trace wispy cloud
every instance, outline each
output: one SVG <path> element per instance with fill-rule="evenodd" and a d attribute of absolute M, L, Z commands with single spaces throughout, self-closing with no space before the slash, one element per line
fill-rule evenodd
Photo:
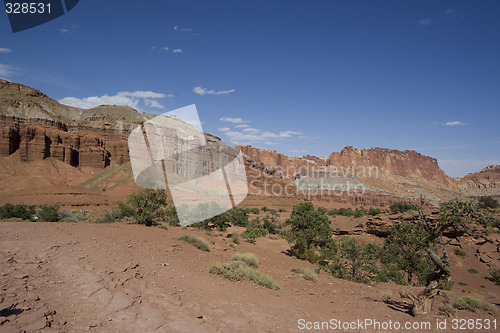
<path fill-rule="evenodd" d="M 300 154 L 306 153 L 308 151 L 301 149 L 293 149 L 288 151 L 291 153 Z"/>
<path fill-rule="evenodd" d="M 449 121 L 445 123 L 442 124 L 445 126 L 465 126 L 466 124 L 466 123 L 459 121 Z"/>
<path fill-rule="evenodd" d="M 255 143 L 276 144 L 275 140 L 281 140 L 299 136 L 303 134 L 300 132 L 289 130 L 278 132 L 263 131 L 256 128 L 246 126 L 244 127 L 239 125 L 248 122 L 240 118 L 236 118 L 224 117 L 219 120 L 226 123 L 238 124 L 234 128 L 226 127 L 218 128 L 218 130 L 224 134 L 230 141 L 239 144 L 250 144 Z"/>
<path fill-rule="evenodd" d="M 424 26 L 428 26 L 432 24 L 432 22 L 430 18 L 423 18 L 418 21 L 418 24 Z"/>
<path fill-rule="evenodd" d="M 190 28 L 183 28 L 179 26 L 178 27 L 177 25 L 173 27 L 174 32 L 175 31 L 182 32 L 191 32 L 194 30 Z"/>
<path fill-rule="evenodd" d="M 222 122 L 227 122 L 235 124 L 241 124 L 249 121 L 246 121 L 241 118 L 221 117 L 223 118 L 218 119 Z M 239 125 L 235 127 L 248 127 L 248 125 Z"/>
<path fill-rule="evenodd" d="M 163 105 L 159 103 L 157 99 L 161 99 L 167 96 L 164 94 L 151 91 L 141 91 L 143 90 L 131 92 L 127 91 L 119 92 L 115 95 L 92 96 L 83 98 L 69 97 L 62 98 L 59 102 L 63 104 L 84 109 L 88 109 L 103 105 L 125 105 L 141 111 L 146 107 L 164 109 Z"/>
<path fill-rule="evenodd" d="M 59 29 L 60 32 L 64 34 L 73 34 L 75 30 L 78 26 L 79 25 L 74 25 L 70 28 L 63 28 Z"/>
<path fill-rule="evenodd" d="M 199 95 L 220 95 L 229 94 L 235 92 L 235 89 L 227 90 L 219 90 L 221 91 L 210 90 L 206 88 L 200 87 L 198 86 L 193 89 L 193 92 Z"/>
<path fill-rule="evenodd" d="M 176 49 L 175 49 L 171 52 L 176 53 L 183 53 L 184 51 L 182 49 L 178 48 Z"/>
<path fill-rule="evenodd" d="M 12 51 L 11 49 L 7 48 L 0 48 L 0 53 L 11 53 Z"/>
<path fill-rule="evenodd" d="M 236 125 L 235 128 L 246 128 L 250 126 L 246 124 L 238 124 L 240 125 Z"/>
<path fill-rule="evenodd" d="M 0 79 L 6 79 L 8 80 L 11 76 L 15 74 L 15 68 L 9 65 L 0 63 Z"/>

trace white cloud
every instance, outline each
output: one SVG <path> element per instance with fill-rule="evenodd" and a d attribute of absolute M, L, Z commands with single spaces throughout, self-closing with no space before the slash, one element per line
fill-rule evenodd
<path fill-rule="evenodd" d="M 419 25 L 426 26 L 432 25 L 431 24 L 432 22 L 430 18 L 424 18 L 418 21 Z"/>
<path fill-rule="evenodd" d="M 281 132 L 280 133 L 280 137 L 290 137 L 294 135 L 302 135 L 302 133 L 300 132 L 293 131 L 287 130 L 289 131 Z"/>
<path fill-rule="evenodd" d="M 243 132 L 253 133 L 257 133 L 261 131 L 260 130 L 255 128 L 253 128 L 247 127 L 249 128 L 245 128 L 244 127 Z"/>
<path fill-rule="evenodd" d="M 63 33 L 68 33 L 71 31 L 67 29 L 60 29 L 60 32 Z"/>
<path fill-rule="evenodd" d="M 164 47 L 161 49 L 168 51 L 169 49 L 169 47 Z"/>
<path fill-rule="evenodd" d="M 192 32 L 193 29 L 189 28 L 182 28 L 178 26 L 174 26 L 173 30 L 175 31 L 184 32 Z"/>
<path fill-rule="evenodd" d="M 116 95 L 122 96 L 126 96 L 142 98 L 163 98 L 166 96 L 165 95 L 161 93 L 157 93 L 150 91 L 137 91 L 133 92 L 123 91 L 125 92 L 120 92 Z"/>
<path fill-rule="evenodd" d="M 12 51 L 11 49 L 7 48 L 0 48 L 0 53 L 11 53 Z"/>
<path fill-rule="evenodd" d="M 246 128 L 250 126 L 246 124 L 238 124 L 240 125 L 236 125 L 235 128 Z"/>
<path fill-rule="evenodd" d="M 210 90 L 206 88 L 203 88 L 198 86 L 193 89 L 193 92 L 200 95 L 218 95 L 229 94 L 235 92 L 235 89 L 227 90 L 216 91 L 214 90 Z"/>
<path fill-rule="evenodd" d="M 125 105 L 140 111 L 142 111 L 145 105 L 146 107 L 164 109 L 163 105 L 159 103 L 156 99 L 164 98 L 165 94 L 148 91 L 137 91 L 133 92 L 123 91 L 124 92 L 119 92 L 115 95 L 92 96 L 83 98 L 69 97 L 62 98 L 59 102 L 63 104 L 84 109 L 88 109 L 103 105 Z"/>
<path fill-rule="evenodd" d="M 9 79 L 15 72 L 14 67 L 13 67 L 9 65 L 0 63 L 0 79 Z"/>
<path fill-rule="evenodd" d="M 175 49 L 171 52 L 176 53 L 183 53 L 183 50 L 181 49 Z"/>
<path fill-rule="evenodd" d="M 241 118 L 237 118 L 223 117 L 218 120 L 222 122 L 227 122 L 235 124 L 239 124 L 244 123 L 249 121 L 245 121 Z M 248 125 L 245 125 L 245 127 L 248 127 Z"/>
<path fill-rule="evenodd" d="M 443 124 L 445 126 L 465 126 L 466 124 L 460 121 L 449 121 Z"/>
<path fill-rule="evenodd" d="M 222 128 L 218 128 L 218 130 L 225 133 L 225 132 L 229 132 L 230 130 L 230 128 L 226 127 Z"/>

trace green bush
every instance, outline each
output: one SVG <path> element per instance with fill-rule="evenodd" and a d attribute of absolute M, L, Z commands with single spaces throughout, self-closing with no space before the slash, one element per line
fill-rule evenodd
<path fill-rule="evenodd" d="M 478 204 L 480 208 L 489 208 L 494 209 L 500 207 L 500 205 L 498 201 L 489 196 L 485 197 L 480 198 Z"/>
<path fill-rule="evenodd" d="M 455 307 L 460 310 L 466 310 L 472 312 L 487 312 L 497 316 L 498 313 L 497 309 L 491 304 L 476 298 L 469 296 L 465 296 L 460 298 L 459 298 L 455 304 Z"/>
<path fill-rule="evenodd" d="M 241 261 L 245 263 L 249 266 L 254 268 L 258 268 L 259 266 L 259 262 L 255 254 L 248 252 L 244 253 L 238 253 L 233 256 L 232 260 L 235 261 Z"/>
<path fill-rule="evenodd" d="M 193 235 L 183 234 L 176 238 L 187 243 L 188 243 L 203 251 L 210 252 L 210 246 L 208 242 L 204 239 L 200 237 L 195 236 Z"/>
<path fill-rule="evenodd" d="M 241 237 L 245 239 L 249 242 L 251 243 L 255 243 L 259 235 L 258 234 L 256 230 L 252 227 L 248 226 L 245 231 L 241 234 Z"/>
<path fill-rule="evenodd" d="M 61 217 L 59 213 L 59 206 L 57 205 L 43 205 L 38 208 L 38 209 L 36 213 L 40 221 L 51 222 L 57 222 L 59 221 Z"/>
<path fill-rule="evenodd" d="M 475 274 L 479 274 L 479 271 L 475 268 L 471 268 L 467 271 L 470 273 Z"/>
<path fill-rule="evenodd" d="M 164 215 L 164 207 L 166 207 L 166 201 L 167 197 L 164 190 L 144 189 L 132 194 L 127 197 L 127 203 L 118 202 L 118 207 L 115 213 L 115 218 L 120 219 L 126 217 L 133 217 L 138 224 L 143 224 L 147 226 L 157 225 L 157 219 L 161 219 Z"/>
<path fill-rule="evenodd" d="M 354 212 L 354 215 L 352 215 L 356 218 L 359 218 L 363 216 L 364 216 L 365 212 L 363 209 L 356 208 Z"/>
<path fill-rule="evenodd" d="M 466 252 L 461 249 L 455 249 L 455 251 L 454 251 L 456 255 L 464 258 L 466 257 Z"/>
<path fill-rule="evenodd" d="M 278 290 L 282 287 L 274 281 L 271 277 L 256 268 L 252 267 L 242 261 L 237 260 L 233 260 L 225 263 L 214 263 L 209 266 L 209 273 L 216 274 L 222 276 L 227 279 L 234 281 L 238 281 L 245 280 L 249 281 L 257 285 L 265 287 L 274 290 Z"/>
<path fill-rule="evenodd" d="M 305 202 L 299 204 L 294 207 L 289 219 L 287 219 L 283 225 L 285 227 L 289 225 L 290 229 L 283 232 L 283 236 L 288 242 L 292 244 L 291 249 L 298 258 L 305 259 L 315 263 L 318 260 L 317 249 L 327 248 L 333 243 L 332 235 L 332 231 L 330 227 L 330 222 L 325 214 L 325 210 L 315 210 L 311 202 Z"/>
<path fill-rule="evenodd" d="M 240 208 L 233 208 L 227 211 L 229 221 L 233 226 L 238 226 L 245 227 L 247 226 L 249 221 L 248 217 L 248 213 L 247 210 Z"/>
<path fill-rule="evenodd" d="M 374 216 L 379 215 L 382 213 L 380 208 L 376 208 L 370 207 L 368 211 L 368 215 Z"/>
<path fill-rule="evenodd" d="M 25 220 L 31 220 L 35 214 L 35 210 L 34 206 L 18 205 L 13 205 L 9 203 L 8 203 L 3 206 L 0 207 L 0 219 L 19 218 Z"/>
<path fill-rule="evenodd" d="M 391 211 L 393 214 L 398 213 L 403 213 L 408 211 L 415 210 L 415 207 L 411 204 L 410 203 L 396 202 L 389 207 Z"/>
<path fill-rule="evenodd" d="M 489 272 L 491 276 L 490 279 L 493 282 L 498 285 L 500 285 L 500 269 L 491 269 Z"/>

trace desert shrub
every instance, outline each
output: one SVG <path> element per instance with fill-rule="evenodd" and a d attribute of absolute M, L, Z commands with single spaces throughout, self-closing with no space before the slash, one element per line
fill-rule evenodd
<path fill-rule="evenodd" d="M 299 274 L 305 279 L 310 281 L 317 282 L 318 280 L 317 274 L 309 269 L 306 269 L 294 268 L 290 270 L 293 272 Z"/>
<path fill-rule="evenodd" d="M 147 226 L 156 225 L 158 219 L 162 218 L 164 213 L 164 207 L 166 207 L 166 201 L 167 197 L 164 190 L 144 189 L 132 194 L 127 197 L 127 203 L 118 202 L 118 206 L 115 212 L 115 219 L 121 219 L 125 217 L 132 217 L 139 224 L 143 224 Z"/>
<path fill-rule="evenodd" d="M 487 312 L 492 314 L 497 315 L 498 311 L 492 304 L 470 296 L 466 296 L 459 298 L 456 302 L 454 306 L 460 310 L 464 310 L 472 312 Z"/>
<path fill-rule="evenodd" d="M 415 208 L 412 204 L 400 202 L 396 202 L 389 207 L 391 211 L 393 214 L 398 213 L 403 213 L 408 211 L 415 210 Z"/>
<path fill-rule="evenodd" d="M 316 250 L 322 248 L 327 249 L 332 243 L 332 231 L 330 227 L 330 223 L 324 211 L 314 209 L 312 203 L 308 202 L 298 204 L 294 207 L 289 219 L 286 220 L 283 226 L 288 226 L 291 228 L 283 232 L 283 236 L 288 242 L 292 244 L 291 249 L 299 259 L 306 259 L 312 262 L 317 261 Z"/>
<path fill-rule="evenodd" d="M 234 232 L 236 233 L 232 233 L 230 237 L 232 241 L 236 244 L 240 244 L 240 241 L 238 233 Z"/>
<path fill-rule="evenodd" d="M 165 222 L 169 224 L 167 225 L 174 226 L 180 226 L 180 221 L 179 221 L 177 213 L 175 207 L 171 206 L 169 206 L 164 209 L 163 216 Z"/>
<path fill-rule="evenodd" d="M 490 275 L 490 280 L 495 283 L 495 284 L 500 285 L 500 269 L 492 269 L 489 271 Z"/>
<path fill-rule="evenodd" d="M 256 207 L 251 207 L 253 208 L 243 208 L 246 212 L 248 214 L 252 213 L 253 214 L 259 214 L 260 210 L 260 209 Z"/>
<path fill-rule="evenodd" d="M 488 197 L 483 197 L 479 199 L 478 206 L 481 208 L 489 208 L 494 209 L 500 207 L 500 205 L 498 201 L 494 199 L 490 196 L 486 196 Z"/>
<path fill-rule="evenodd" d="M 266 229 L 269 234 L 277 234 L 278 232 L 278 227 L 272 220 L 271 221 L 267 215 L 263 220 L 263 228 Z"/>
<path fill-rule="evenodd" d="M 35 214 L 35 210 L 34 206 L 18 205 L 13 205 L 9 203 L 5 204 L 5 205 L 0 207 L 0 219 L 17 218 L 19 218 L 25 220 L 31 220 Z"/>
<path fill-rule="evenodd" d="M 336 211 L 335 215 L 337 215 L 349 217 L 354 215 L 354 211 L 350 208 L 341 208 Z"/>
<path fill-rule="evenodd" d="M 462 282 L 462 281 L 458 283 L 460 286 L 467 286 L 469 285 L 465 282 Z"/>
<path fill-rule="evenodd" d="M 269 210 L 269 208 L 265 206 L 263 206 L 260 210 L 263 212 L 268 212 Z"/>
<path fill-rule="evenodd" d="M 183 234 L 179 236 L 178 235 L 177 239 L 183 241 L 192 245 L 201 250 L 208 252 L 210 252 L 210 246 L 208 242 L 204 239 L 203 238 L 192 235 L 187 234 Z"/>
<path fill-rule="evenodd" d="M 479 274 L 479 271 L 475 268 L 471 268 L 467 271 L 470 273 L 475 274 Z"/>
<path fill-rule="evenodd" d="M 58 222 L 61 218 L 60 214 L 59 213 L 59 206 L 57 205 L 43 205 L 38 208 L 38 209 L 36 213 L 40 221 L 51 222 Z"/>
<path fill-rule="evenodd" d="M 461 249 L 455 249 L 455 251 L 454 251 L 456 255 L 461 257 L 464 258 L 466 257 L 466 252 Z"/>
<path fill-rule="evenodd" d="M 255 243 L 257 238 L 259 237 L 259 235 L 255 228 L 248 226 L 245 231 L 241 234 L 241 237 L 245 239 L 249 242 L 251 243 Z"/>
<path fill-rule="evenodd" d="M 210 273 L 222 276 L 227 279 L 234 281 L 238 281 L 245 280 L 249 281 L 257 285 L 265 287 L 274 290 L 278 290 L 282 287 L 274 281 L 271 277 L 256 268 L 252 267 L 242 261 L 237 260 L 233 260 L 225 263 L 214 263 L 209 266 L 209 271 Z"/>
<path fill-rule="evenodd" d="M 234 226 L 240 226 L 245 227 L 247 226 L 249 221 L 248 217 L 248 213 L 245 209 L 239 208 L 233 208 L 227 211 L 230 223 Z"/>
<path fill-rule="evenodd" d="M 259 266 L 259 262 L 255 254 L 248 252 L 244 253 L 238 253 L 233 256 L 232 260 L 235 261 L 241 261 L 245 263 L 249 266 L 254 268 L 258 268 Z"/>
<path fill-rule="evenodd" d="M 285 213 L 288 211 L 285 209 L 281 208 L 277 211 L 280 213 Z"/>
<path fill-rule="evenodd" d="M 338 256 L 328 267 L 330 272 L 337 277 L 350 280 L 357 282 L 367 283 L 372 280 L 377 280 L 378 270 L 377 263 L 377 259 L 380 248 L 374 244 L 369 244 L 365 245 L 358 243 L 356 239 L 346 236 L 341 238 L 338 250 Z"/>
<path fill-rule="evenodd" d="M 116 222 L 114 211 L 110 212 L 109 211 L 105 211 L 104 215 L 99 219 L 98 219 L 94 222 L 99 223 L 111 223 Z"/>
<path fill-rule="evenodd" d="M 363 209 L 356 208 L 353 215 L 355 218 L 359 218 L 363 216 L 364 216 L 365 212 Z"/>
<path fill-rule="evenodd" d="M 427 275 L 434 269 L 434 266 L 425 254 L 426 240 L 429 234 L 424 229 L 421 224 L 395 224 L 389 229 L 387 238 L 385 238 L 382 255 L 382 261 L 386 269 L 391 269 L 390 266 L 395 266 L 406 274 L 408 283 L 413 284 L 413 278 L 416 277 L 419 284 L 425 284 Z"/>
<path fill-rule="evenodd" d="M 370 207 L 368 211 L 368 215 L 374 216 L 382 214 L 381 213 L 381 209 L 379 208 Z"/>

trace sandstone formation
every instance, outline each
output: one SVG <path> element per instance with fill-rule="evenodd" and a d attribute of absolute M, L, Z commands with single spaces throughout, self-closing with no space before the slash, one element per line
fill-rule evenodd
<path fill-rule="evenodd" d="M 463 177 L 459 182 L 459 187 L 463 194 L 470 196 L 491 196 L 500 199 L 500 165 L 491 165 L 478 172 L 469 174 Z"/>

